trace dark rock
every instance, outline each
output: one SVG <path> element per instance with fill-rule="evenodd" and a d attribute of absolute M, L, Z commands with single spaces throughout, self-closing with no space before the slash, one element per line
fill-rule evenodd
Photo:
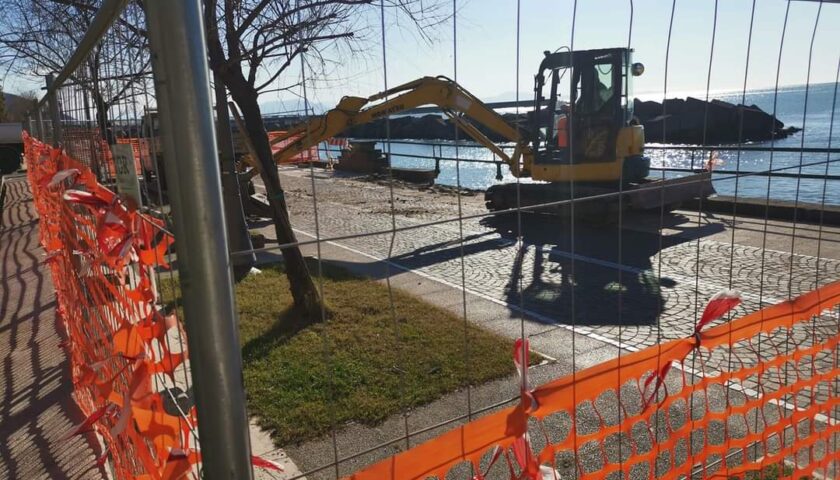
<path fill-rule="evenodd" d="M 663 104 L 650 101 L 645 102 L 637 100 L 634 105 L 634 113 L 644 127 L 646 141 L 658 143 L 719 144 L 766 140 L 783 138 L 800 130 L 795 127 L 785 127 L 782 122 L 754 105 L 749 106 L 733 104 L 718 100 L 706 101 L 690 97 L 686 99 L 667 99 Z"/>
<path fill-rule="evenodd" d="M 718 100 L 705 101 L 700 99 L 689 97 L 685 99 L 667 99 L 664 103 L 636 100 L 634 104 L 634 114 L 645 128 L 646 141 L 653 143 L 704 144 L 711 145 L 777 139 L 783 138 L 799 131 L 797 127 L 787 127 L 772 115 L 765 112 L 755 105 L 738 105 Z M 443 140 L 454 140 L 456 137 L 454 123 L 444 116 L 431 114 L 422 116 L 399 116 L 390 118 L 387 130 L 385 119 L 353 127 L 340 136 L 367 139 L 381 139 L 389 136 L 394 139 Z M 527 125 L 527 115 L 503 114 L 504 119 L 510 124 Z M 494 142 L 509 141 L 480 125 L 475 125 Z M 460 131 L 457 138 L 466 139 L 466 134 Z"/>
<path fill-rule="evenodd" d="M 390 138 L 397 139 L 442 140 L 456 140 L 455 124 L 449 119 L 440 115 L 429 115 L 421 116 L 408 116 L 392 117 L 389 121 L 387 131 L 385 119 L 380 119 L 367 124 L 357 125 L 347 130 L 339 136 L 350 138 L 369 139 L 379 139 L 386 138 L 390 132 Z M 482 126 L 484 125 L 474 125 L 494 142 L 504 142 L 509 140 Z M 503 116 L 509 124 L 525 124 L 525 115 L 505 114 Z M 464 139 L 468 136 L 462 131 L 458 131 L 458 139 Z"/>

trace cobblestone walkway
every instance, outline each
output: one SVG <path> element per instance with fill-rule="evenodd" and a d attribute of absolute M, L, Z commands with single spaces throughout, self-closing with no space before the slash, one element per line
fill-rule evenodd
<path fill-rule="evenodd" d="M 0 478 L 19 479 L 107 479 L 105 467 L 97 465 L 96 440 L 91 434 L 69 438 L 63 437 L 84 418 L 72 397 L 72 386 L 69 367 L 56 319 L 56 306 L 53 288 L 38 237 L 38 221 L 25 177 L 6 178 L 6 194 L 0 226 L 0 254 L 2 258 L 2 300 L 0 304 L 0 360 L 3 369 L 0 390 L 2 405 L 0 409 Z"/>
<path fill-rule="evenodd" d="M 625 217 L 623 232 L 613 227 L 576 224 L 573 244 L 569 222 L 531 215 L 523 218 L 524 250 L 516 247 L 517 218 L 479 218 L 428 226 L 423 223 L 458 217 L 458 199 L 454 194 L 401 187 L 394 188 L 394 222 L 397 229 L 412 228 L 392 235 L 388 233 L 338 240 L 338 244 L 378 259 L 390 259 L 393 264 L 507 304 L 522 308 L 548 323 L 579 326 L 599 336 L 638 350 L 668 339 L 689 336 L 708 298 L 726 287 L 741 291 L 744 301 L 738 313 L 748 313 L 840 278 L 840 261 L 722 241 L 725 224 L 711 219 L 686 221 L 684 216 L 668 214 L 664 220 L 662 237 L 656 230 L 633 229 L 634 216 Z M 315 179 L 320 237 L 341 237 L 389 230 L 392 225 L 389 187 L 375 182 L 333 177 L 327 172 L 316 172 Z M 289 169 L 281 171 L 294 227 L 312 235 L 316 231 L 311 178 L 306 170 Z M 480 195 L 462 197 L 461 209 L 464 216 L 486 213 Z M 463 229 L 463 246 L 460 241 L 459 227 Z M 619 254 L 619 235 L 624 247 Z M 837 328 L 833 319 L 828 327 Z"/>

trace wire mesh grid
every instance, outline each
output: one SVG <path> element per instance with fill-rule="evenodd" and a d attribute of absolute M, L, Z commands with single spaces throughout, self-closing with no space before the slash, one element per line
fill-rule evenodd
<path fill-rule="evenodd" d="M 666 204 L 642 214 L 627 212 L 625 185 L 583 201 L 573 197 L 579 182 L 567 181 L 572 198 L 524 205 L 519 194 L 529 182 L 511 175 L 509 168 L 453 131 L 454 142 L 409 142 L 431 153 L 397 148 L 406 143 L 391 136 L 391 117 L 385 114 L 385 137 L 378 141 L 393 166 L 406 159 L 450 171 L 453 193 L 425 198 L 395 179 L 391 167 L 375 183 L 323 173 L 312 161 L 303 169 L 280 168 L 298 241 L 231 253 L 233 257 L 276 252 L 289 247 L 312 248 L 321 296 L 331 295 L 324 282 L 324 267 L 339 249 L 382 266 L 392 323 L 379 340 L 394 352 L 394 370 L 407 371 L 399 301 L 393 292 L 407 285 L 396 278 L 408 272 L 456 294 L 449 307 L 463 319 L 464 330 L 450 333 L 463 341 L 463 369 L 471 365 L 471 324 L 479 324 L 528 343 L 545 361 L 526 369 L 532 387 L 568 373 L 572 409 L 531 420 L 526 453 L 511 446 L 505 463 L 490 446 L 480 460 L 453 468 L 445 478 L 531 476 L 529 457 L 537 456 L 543 468 L 535 478 L 584 478 L 610 469 L 615 478 L 664 478 L 744 475 L 745 465 L 765 467 L 779 462 L 761 459 L 783 452 L 782 467 L 836 476 L 836 419 L 838 314 L 832 310 L 713 349 L 692 348 L 684 359 L 673 361 L 662 346 L 695 335 L 707 300 L 721 290 L 738 289 L 743 303 L 714 326 L 824 286 L 838 277 L 840 261 L 824 250 L 835 248 L 837 231 L 824 218 L 833 205 L 831 168 L 838 153 L 833 142 L 837 79 L 831 92 L 826 145 L 818 145 L 778 146 L 775 129 L 769 141 L 755 147 L 743 134 L 745 115 L 741 113 L 736 143 L 722 146 L 705 146 L 711 106 L 704 107 L 701 146 L 647 146 L 660 180 L 705 169 L 715 151 L 729 163 L 714 173 L 714 186 L 733 197 L 727 210 L 712 212 L 703 197 L 674 214 Z M 131 144 L 148 214 L 170 221 L 158 159 L 160 147 L 151 112 L 156 108 L 144 38 L 134 29 L 142 13 L 131 4 L 99 48 L 99 63 L 83 66 L 59 94 L 62 116 L 61 143 L 69 154 L 91 168 L 105 185 L 117 176 L 110 144 Z M 302 472 L 285 478 L 339 478 L 465 423 L 521 402 L 520 391 L 529 385 L 524 376 L 495 388 L 504 394 L 486 396 L 487 386 L 470 383 L 450 396 L 455 415 L 424 416 L 424 406 L 398 391 L 399 411 L 383 433 L 361 432 L 331 417 L 329 435 L 303 446 L 280 445 L 297 454 Z M 473 164 L 492 164 L 486 175 L 516 181 L 515 206 L 488 212 L 462 182 L 463 170 Z M 789 10 L 812 8 L 814 16 L 800 125 L 808 131 L 811 55 L 828 5 L 787 2 L 778 56 L 771 114 L 776 115 Z M 616 358 L 614 383 L 592 399 L 576 389 L 586 352 L 601 347 L 604 359 Z M 317 379 L 329 404 L 345 401 L 336 387 L 335 342 L 324 334 L 320 353 L 326 378 Z M 159 308 L 177 317 L 177 285 L 173 271 L 155 270 Z M 717 0 L 703 4 L 713 11 L 703 97 L 713 101 L 713 74 L 720 4 Z M 615 228 L 599 230 L 585 222 L 587 204 L 616 201 Z M 621 357 L 649 349 L 657 351 L 653 368 L 630 383 Z M 388 2 L 378 3 L 383 91 L 389 89 Z M 670 95 L 668 70 L 676 17 L 685 4 L 674 0 L 669 4 L 662 98 Z M 751 2 L 740 103 L 747 103 L 755 14 L 763 4 Z M 178 378 L 155 378 L 155 391 L 190 395 L 189 369 L 182 369 Z M 458 82 L 458 25 L 463 19 L 457 0 L 452 0 L 452 78 Z M 529 27 L 516 1 L 515 93 L 520 101 L 520 29 Z M 482 301 L 507 310 L 514 329 L 500 327 L 483 317 Z M 546 41 L 567 43 L 574 58 L 578 2 L 566 2 L 571 38 Z M 778 189 L 793 191 L 788 220 L 773 216 Z M 314 118 L 306 85 L 313 80 L 304 64 L 300 82 L 306 120 Z M 667 102 L 662 102 L 660 140 L 665 143 L 673 132 Z M 628 1 L 627 48 L 634 48 L 634 1 Z M 757 214 L 743 214 L 745 197 L 758 200 Z M 744 374 L 708 388 L 710 380 L 734 372 Z M 593 443 L 589 435 L 606 430 L 619 432 Z M 554 219 L 541 213 L 563 209 L 570 218 Z M 441 208 L 409 208 L 420 202 L 442 202 Z M 664 199 L 665 191 L 653 184 L 641 187 Z M 569 149 L 574 152 L 575 126 L 573 110 Z M 130 270 L 127 284 L 136 288 L 140 279 Z M 634 458 L 648 458 L 647 466 L 635 470 Z M 321 145 L 319 153 L 334 156 L 337 151 Z M 767 153 L 761 166 L 750 155 Z M 804 220 L 810 205 L 819 215 Z M 802 192 L 803 181 L 818 186 Z M 709 414 L 713 422 L 694 425 Z M 320 321 L 331 321 L 324 310 Z"/>
<path fill-rule="evenodd" d="M 297 242 L 302 246 L 328 244 L 341 246 L 383 262 L 386 269 L 413 272 L 458 290 L 464 297 L 459 308 L 467 321 L 481 322 L 477 318 L 470 319 L 467 295 L 477 295 L 504 304 L 521 319 L 521 338 L 530 340 L 532 345 L 559 329 L 571 331 L 572 349 L 567 359 L 572 365 L 572 381 L 579 368 L 574 362 L 578 352 L 574 340 L 594 337 L 614 347 L 613 357 L 655 346 L 677 338 L 691 337 L 707 300 L 720 289 L 739 289 L 744 304 L 736 311 L 741 315 L 787 299 L 829 282 L 816 271 L 835 268 L 833 260 L 817 255 L 805 255 L 797 248 L 797 229 L 800 235 L 816 234 L 822 244 L 823 218 L 811 217 L 806 224 L 799 217 L 803 210 L 794 208 L 792 222 L 776 222 L 771 214 L 774 192 L 789 185 L 778 182 L 778 178 L 791 178 L 794 207 L 799 206 L 802 179 L 815 180 L 823 192 L 831 190 L 832 179 L 829 171 L 835 153 L 829 138 L 826 145 L 777 146 L 775 135 L 766 143 L 755 145 L 740 131 L 736 141 L 728 145 L 708 145 L 709 107 L 704 108 L 700 146 L 653 145 L 647 148 L 655 162 L 676 149 L 683 157 L 682 164 L 664 163 L 652 169 L 662 180 L 706 169 L 710 158 L 725 155 L 727 167 L 718 168 L 713 181 L 735 199 L 728 213 L 726 233 L 713 241 L 697 234 L 695 238 L 676 242 L 666 232 L 674 232 L 673 214 L 664 206 L 647 215 L 648 226 L 657 231 L 657 243 L 646 269 L 634 266 L 638 263 L 633 252 L 630 259 L 622 258 L 627 252 L 622 236 L 630 236 L 630 242 L 640 240 L 632 225 L 629 224 L 622 207 L 617 218 L 618 228 L 606 235 L 618 235 L 618 247 L 610 260 L 593 258 L 591 247 L 576 251 L 575 219 L 559 225 L 538 216 L 536 221 L 547 231 L 542 237 L 569 235 L 563 246 L 548 249 L 536 242 L 552 242 L 541 239 L 528 241 L 538 229 L 527 225 L 535 222 L 534 214 L 565 204 L 574 210 L 576 201 L 562 200 L 523 207 L 521 204 L 501 212 L 462 211 L 462 199 L 473 196 L 464 190 L 461 180 L 462 163 L 486 163 L 498 168 L 499 176 L 520 182 L 490 153 L 484 154 L 479 144 L 458 141 L 457 133 L 455 143 L 391 139 L 388 119 L 384 122 L 386 135 L 378 143 L 394 165 L 441 168 L 440 164 L 450 162 L 448 180 L 457 192 L 454 207 L 445 212 L 400 214 L 397 207 L 402 193 L 407 201 L 418 201 L 411 195 L 405 194 L 404 184 L 395 181 L 389 169 L 381 181 L 383 191 L 364 203 L 385 202 L 390 206 L 381 211 L 389 216 L 388 222 L 373 222 L 373 214 L 365 227 L 355 218 L 338 226 L 328 216 L 337 210 L 322 206 L 320 225 L 312 225 L 303 215 L 294 219 L 300 221 L 301 232 L 317 230 L 314 239 Z M 721 372 L 754 365 L 756 360 L 787 354 L 831 338 L 837 332 L 837 315 L 830 312 L 789 330 L 761 335 L 713 355 L 694 351 L 684 363 L 682 372 L 689 372 L 687 384 L 699 384 Z M 463 413 L 446 421 L 413 429 L 405 418 L 412 414 L 404 411 L 402 435 L 369 447 L 349 445 L 334 433 L 332 436 L 333 461 L 307 470 L 303 475 L 330 478 L 350 474 L 360 466 L 393 451 L 388 446 L 404 444 L 412 447 L 431 429 L 450 427 L 501 406 L 498 403 L 473 407 L 470 387 L 464 393 Z M 746 398 L 758 398 L 791 383 L 789 369 L 748 378 L 712 393 L 704 392 L 707 401 L 732 406 Z M 618 288 L 615 295 L 603 294 L 588 298 L 587 283 L 609 283 L 604 279 L 588 280 L 587 277 L 610 277 L 617 285 L 624 285 L 628 276 L 658 285 L 653 299 L 640 298 L 639 291 Z M 747 450 L 726 449 L 723 455 L 708 456 L 704 462 L 695 466 L 692 473 L 703 476 L 738 469 Z M 708 2 L 714 18 L 710 26 L 711 46 L 708 52 L 708 70 L 702 90 L 706 102 L 713 100 L 713 71 L 719 2 Z M 476 239 L 486 235 L 488 221 L 514 213 L 516 218 L 491 246 L 473 249 Z M 747 200 L 756 197 L 763 208 L 754 220 L 738 212 L 744 180 L 766 182 L 766 190 L 753 190 L 759 183 L 753 182 Z M 771 442 L 752 442 L 749 454 L 753 460 L 779 448 L 792 438 L 788 431 Z M 709 229 L 709 211 L 698 199 L 695 212 L 684 209 L 682 213 L 692 219 L 678 229 L 694 223 L 698 231 Z M 836 355 L 832 347 L 805 362 L 815 369 L 830 369 Z M 745 170 L 741 163 L 742 154 L 769 153 L 769 165 Z M 557 472 L 562 477 L 598 474 L 598 469 L 587 471 L 586 460 L 563 461 L 574 469 Z M 501 289 L 487 282 L 487 270 L 512 268 L 509 281 Z M 669 97 L 667 68 L 674 17 L 679 7 L 678 2 L 670 4 L 671 28 L 667 37 L 663 98 Z M 420 259 L 427 252 L 452 252 L 446 269 Z M 382 5 L 382 69 L 386 73 L 382 90 L 388 90 L 385 7 Z M 515 259 L 513 265 L 497 261 L 502 255 L 484 255 L 491 258 L 473 262 L 476 251 L 503 250 Z M 749 90 L 750 46 L 743 64 L 743 89 L 737 94 L 745 105 Z M 321 198 L 336 191 L 324 185 L 319 195 L 316 181 L 325 178 L 310 169 L 312 199 Z M 458 43 L 457 40 L 458 6 L 453 2 L 453 57 L 456 62 L 454 78 L 457 80 Z M 669 470 L 668 462 L 630 477 L 662 476 Z M 754 413 L 741 420 L 745 428 L 760 431 L 761 416 Z M 790 250 L 773 250 L 767 238 L 789 237 Z M 606 449 L 617 449 L 620 465 L 630 460 L 620 452 L 632 448 L 621 441 L 614 441 Z M 775 402 L 778 417 L 790 416 L 794 402 Z M 668 112 L 663 102 L 661 142 L 668 142 Z M 689 411 L 688 418 L 706 409 L 690 399 L 682 408 Z M 628 48 L 633 48 L 633 2 L 629 5 Z M 525 318 L 553 324 L 530 333 Z M 821 401 L 834 394 L 831 382 L 820 384 Z M 650 317 L 649 325 L 629 325 L 622 318 Z M 815 41 L 822 5 L 816 7 L 810 51 Z M 626 198 L 621 190 L 597 196 L 600 201 Z M 756 246 L 745 245 L 741 234 L 758 233 Z M 538 264 L 545 261 L 563 262 L 551 273 Z M 826 198 L 822 193 L 808 199 L 825 210 Z M 697 446 L 681 446 L 683 456 L 697 456 Z M 459 472 L 466 479 L 479 474 L 473 466 Z M 735 435 L 730 425 L 717 433 L 723 439 Z M 619 396 L 610 401 L 620 404 L 623 388 L 607 389 Z M 655 415 L 650 428 L 658 431 L 660 422 L 667 422 Z M 652 442 L 651 449 L 660 450 L 659 442 L 666 443 L 667 435 Z M 752 43 L 752 24 L 745 30 L 745 42 Z M 322 154 L 335 155 L 338 149 L 321 147 Z M 475 158 L 462 158 L 460 150 L 466 147 Z M 684 291 L 674 290 L 673 283 L 692 286 Z M 808 168 L 823 170 L 808 178 Z M 579 454 L 580 446 L 574 440 L 571 450 Z M 779 42 L 779 70 L 784 37 Z M 550 291 L 568 285 L 561 295 Z M 806 127 L 807 108 L 802 112 L 803 127 Z M 597 270 L 605 268 L 614 270 L 607 276 Z M 810 76 L 805 83 L 806 97 L 811 84 Z M 410 145 L 413 148 L 394 149 L 393 145 Z M 573 32 L 576 6 L 571 7 Z M 631 215 L 629 223 L 639 222 L 638 215 Z M 622 379 L 621 363 L 617 366 L 617 378 Z M 548 302 L 540 294 L 554 293 Z M 757 5 L 753 2 L 750 17 L 754 17 Z M 262 248 L 254 251 L 272 251 L 275 247 Z M 487 183 L 494 170 L 487 170 Z M 391 273 L 386 273 L 389 291 Z M 533 273 L 525 265 L 535 264 Z M 665 365 L 665 359 L 656 367 L 659 370 Z M 396 248 L 394 238 L 403 240 Z M 574 33 L 569 45 L 574 50 Z M 495 472 L 501 479 L 507 472 Z M 517 33 L 522 20 L 517 17 Z M 357 209 L 343 204 L 342 209 Z M 787 400 L 797 395 L 785 394 Z M 544 228 L 546 223 L 557 229 Z M 601 325 L 595 319 L 606 319 Z"/>

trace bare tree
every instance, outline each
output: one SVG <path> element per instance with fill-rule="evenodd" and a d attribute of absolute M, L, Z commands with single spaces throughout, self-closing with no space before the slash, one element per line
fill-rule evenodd
<path fill-rule="evenodd" d="M 286 74 L 296 62 L 303 61 L 312 72 L 321 73 L 332 60 L 330 54 L 351 55 L 360 54 L 372 30 L 364 22 L 365 17 L 378 19 L 379 2 L 371 0 L 203 0 L 210 64 L 215 75 L 225 86 L 243 114 L 246 133 L 255 148 L 273 217 L 278 242 L 285 246 L 282 251 L 295 304 L 312 320 L 320 316 L 322 302 L 300 250 L 295 245 L 296 237 L 289 221 L 286 203 L 259 106 L 259 94 L 280 82 L 288 88 L 298 83 L 298 79 L 286 78 Z M 0 0 L 3 15 L 0 19 L 0 63 L 5 63 L 18 73 L 30 76 L 59 71 L 75 49 L 93 19 L 101 0 Z M 132 90 L 131 83 L 137 76 L 137 65 L 148 65 L 145 26 L 126 23 L 124 15 L 119 21 L 124 37 L 121 42 L 130 52 L 109 50 L 100 45 L 87 57 L 85 68 L 79 69 L 71 80 L 80 85 L 89 85 L 97 122 L 106 138 L 108 109 Z M 423 36 L 426 29 L 448 17 L 441 0 L 379 0 L 390 10 L 409 20 L 408 24 Z M 129 8 L 141 8 L 139 2 L 129 2 Z"/>
<path fill-rule="evenodd" d="M 299 80 L 282 77 L 302 56 L 310 67 L 326 66 L 330 54 L 345 48 L 343 53 L 356 53 L 365 42 L 365 26 L 359 21 L 380 6 L 369 0 L 204 0 L 204 10 L 210 66 L 217 78 L 223 82 L 242 113 L 246 131 L 256 151 L 274 220 L 277 240 L 282 246 L 296 243 L 296 237 L 289 220 L 286 203 L 258 101 L 261 92 L 283 80 L 288 87 Z M 286 246 L 282 251 L 295 304 L 312 320 L 319 318 L 322 302 L 300 250 L 295 246 Z M 446 18 L 441 5 L 434 0 L 386 0 L 385 4 L 406 16 L 421 30 Z"/>
<path fill-rule="evenodd" d="M 0 18 L 0 65 L 4 65 L 12 72 L 27 77 L 41 77 L 61 70 L 80 42 L 96 13 L 101 0 L 1 0 L 0 4 L 3 14 Z M 121 18 L 119 22 L 121 28 L 111 30 L 114 37 L 111 42 L 103 42 L 95 46 L 82 65 L 71 75 L 70 82 L 87 91 L 90 98 L 96 121 L 103 137 L 107 138 L 107 127 L 110 109 L 119 102 L 128 101 L 138 90 L 137 83 L 150 80 L 143 73 L 148 70 L 149 60 L 145 30 L 142 25 L 134 25 Z M 140 8 L 133 1 L 127 8 Z M 142 18 L 141 14 L 131 18 Z"/>
<path fill-rule="evenodd" d="M 125 10 L 105 36 L 88 54 L 80 67 L 72 73 L 68 83 L 73 85 L 75 101 L 84 96 L 82 108 L 66 114 L 82 117 L 71 120 L 95 121 L 101 137 L 111 143 L 116 142 L 115 133 L 108 118 L 138 111 L 147 91 L 151 90 L 150 59 L 142 5 L 139 0 L 128 2 Z M 4 64 L 11 71 L 23 76 L 36 77 L 60 71 L 78 46 L 102 3 L 102 0 L 0 0 L 0 9 L 4 13 L 0 20 L 0 65 Z M 225 177 L 224 198 L 229 220 L 236 219 L 229 231 L 232 247 L 237 250 L 246 250 L 251 248 L 238 190 Z M 239 256 L 234 263 L 238 279 L 250 269 L 249 257 Z M 228 106 L 225 100 L 221 107 L 223 112 Z"/>

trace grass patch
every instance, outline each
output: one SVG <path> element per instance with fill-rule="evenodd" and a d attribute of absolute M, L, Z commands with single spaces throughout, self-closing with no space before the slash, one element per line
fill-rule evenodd
<path fill-rule="evenodd" d="M 281 445 L 316 438 L 348 422 L 374 425 L 401 411 L 428 403 L 446 393 L 513 373 L 511 340 L 470 325 L 465 329 L 463 318 L 394 289 L 393 298 L 396 322 L 393 316 L 387 288 L 376 281 L 355 277 L 344 270 L 324 264 L 324 297 L 330 313 L 326 322 L 308 322 L 293 307 L 286 277 L 281 267 L 265 268 L 262 274 L 248 276 L 237 285 L 236 292 L 240 318 L 240 340 L 243 348 L 244 378 L 250 411 Z M 469 364 L 464 352 L 469 347 Z"/>

